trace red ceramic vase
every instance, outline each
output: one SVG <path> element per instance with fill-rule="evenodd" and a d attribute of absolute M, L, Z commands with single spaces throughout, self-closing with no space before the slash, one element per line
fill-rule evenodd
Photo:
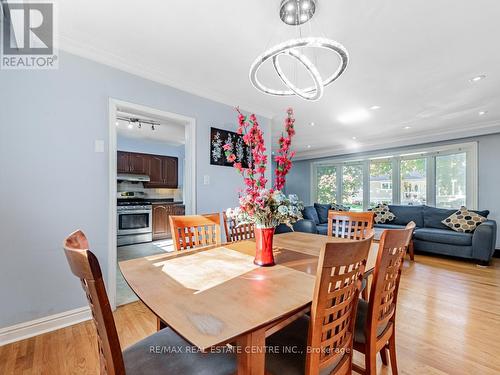
<path fill-rule="evenodd" d="M 273 240 L 274 232 L 275 228 L 260 228 L 254 227 L 255 234 L 256 246 L 256 255 L 254 261 L 255 264 L 261 266 L 271 266 L 275 265 L 273 254 Z"/>

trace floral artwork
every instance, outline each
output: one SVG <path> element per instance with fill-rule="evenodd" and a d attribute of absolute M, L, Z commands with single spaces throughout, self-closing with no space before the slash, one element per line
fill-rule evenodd
<path fill-rule="evenodd" d="M 285 133 L 279 138 L 279 149 L 275 158 L 277 165 L 274 187 L 269 189 L 266 186 L 268 181 L 265 175 L 268 161 L 263 133 L 254 114 L 245 117 L 237 108 L 239 125 L 237 133 L 242 136 L 243 141 L 251 152 L 251 160 L 246 167 L 237 160 L 237 151 L 231 142 L 224 144 L 223 148 L 228 162 L 232 162 L 234 166 L 243 177 L 245 189 L 241 191 L 239 200 L 240 206 L 235 209 L 228 209 L 227 214 L 239 223 L 252 223 L 261 228 L 267 228 L 274 227 L 282 223 L 290 225 L 302 218 L 301 212 L 303 205 L 296 195 L 285 196 L 281 191 L 285 184 L 285 178 L 292 166 L 291 160 L 296 153 L 290 149 L 293 136 L 295 135 L 293 110 L 289 107 L 285 121 Z"/>
<path fill-rule="evenodd" d="M 248 160 L 251 160 L 251 152 L 244 142 L 242 135 L 226 130 L 211 127 L 210 148 L 210 164 L 215 165 L 233 167 L 234 162 L 241 163 L 246 168 L 249 164 Z M 224 148 L 223 150 L 223 145 L 231 145 L 231 150 L 233 150 L 235 156 L 234 160 L 230 161 L 226 158 Z"/>

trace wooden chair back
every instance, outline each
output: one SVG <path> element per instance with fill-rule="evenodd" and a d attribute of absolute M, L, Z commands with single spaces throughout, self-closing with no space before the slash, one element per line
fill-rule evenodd
<path fill-rule="evenodd" d="M 373 228 L 374 216 L 374 212 L 356 212 L 334 211 L 332 210 L 328 212 L 328 228 L 327 235 L 337 237 L 358 240 L 364 239 L 370 236 Z"/>
<path fill-rule="evenodd" d="M 367 338 L 367 342 L 371 341 L 370 345 L 374 348 L 377 338 L 377 327 L 387 325 L 386 330 L 394 326 L 397 302 L 397 298 L 403 261 L 406 250 L 409 244 L 415 227 L 415 223 L 411 223 L 404 229 L 384 230 L 379 242 L 379 249 L 370 293 L 366 327 L 365 328 L 365 334 Z"/>
<path fill-rule="evenodd" d="M 322 249 L 320 253 L 310 321 L 308 344 L 313 350 L 307 355 L 306 366 L 306 375 L 317 375 L 322 370 L 331 366 L 338 361 L 339 356 L 343 356 L 331 374 L 350 374 L 352 365 L 353 341 L 356 316 L 357 303 L 368 256 L 373 237 L 373 235 L 367 239 L 343 243 L 327 243 Z"/>
<path fill-rule="evenodd" d="M 217 245 L 221 243 L 220 223 L 220 213 L 213 213 L 215 214 L 199 215 L 175 216 L 170 216 L 170 224 L 174 246 L 177 251 L 181 250 L 203 246 L 213 245 Z"/>
<path fill-rule="evenodd" d="M 228 217 L 224 211 L 223 216 L 225 233 L 227 242 L 232 242 L 250 239 L 255 237 L 254 225 L 249 223 L 247 224 L 239 224 L 233 219 Z"/>
<path fill-rule="evenodd" d="M 100 358 L 100 373 L 108 375 L 121 375 L 125 374 L 125 370 L 121 348 L 112 312 L 105 288 L 99 263 L 96 257 L 89 249 L 88 242 L 83 232 L 79 230 L 67 236 L 64 242 L 64 249 L 67 260 L 73 274 L 80 279 L 82 286 L 85 291 L 97 332 L 99 356 Z"/>

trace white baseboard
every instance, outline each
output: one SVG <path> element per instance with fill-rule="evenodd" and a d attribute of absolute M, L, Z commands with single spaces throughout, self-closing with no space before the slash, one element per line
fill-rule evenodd
<path fill-rule="evenodd" d="M 86 307 L 79 308 L 56 314 L 42 318 L 18 324 L 8 327 L 0 328 L 0 346 L 42 334 L 82 322 L 91 319 L 91 314 L 90 309 L 87 305 Z"/>

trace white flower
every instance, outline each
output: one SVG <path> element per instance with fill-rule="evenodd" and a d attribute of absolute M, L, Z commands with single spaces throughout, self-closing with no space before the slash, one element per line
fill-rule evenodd
<path fill-rule="evenodd" d="M 278 208 L 278 212 L 283 215 L 284 215 L 288 214 L 289 210 L 288 211 L 288 207 L 284 206 L 279 206 Z"/>
<path fill-rule="evenodd" d="M 298 203 L 298 196 L 295 194 L 290 194 L 288 197 L 288 198 L 292 204 L 294 204 Z"/>

